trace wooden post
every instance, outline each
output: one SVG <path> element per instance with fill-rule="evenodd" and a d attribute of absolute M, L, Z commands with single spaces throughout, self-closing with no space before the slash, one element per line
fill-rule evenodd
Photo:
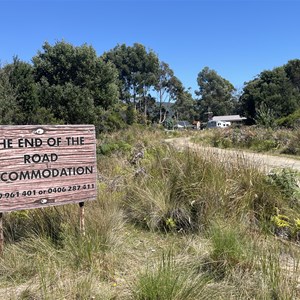
<path fill-rule="evenodd" d="M 79 202 L 79 215 L 80 229 L 80 233 L 83 235 L 81 236 L 85 236 L 85 224 L 84 207 L 84 202 Z"/>
<path fill-rule="evenodd" d="M 4 245 L 4 241 L 3 226 L 3 214 L 4 213 L 0 212 L 0 256 L 3 256 Z"/>

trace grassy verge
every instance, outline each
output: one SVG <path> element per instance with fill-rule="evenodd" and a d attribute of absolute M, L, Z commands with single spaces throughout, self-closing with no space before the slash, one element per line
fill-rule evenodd
<path fill-rule="evenodd" d="M 110 147 L 110 151 L 98 150 L 99 192 L 97 200 L 86 204 L 86 236 L 80 236 L 78 230 L 77 205 L 6 214 L 4 219 L 6 241 L 4 254 L 0 261 L 0 291 L 4 299 L 185 299 L 299 299 L 299 225 L 297 221 L 300 217 L 298 190 L 298 174 L 285 171 L 270 175 L 265 175 L 243 159 L 237 157 L 225 161 L 211 152 L 178 151 L 161 142 L 169 133 L 134 128 L 134 130 L 100 138 L 98 148 L 105 144 L 128 145 L 124 147 Z"/>
<path fill-rule="evenodd" d="M 247 149 L 260 152 L 269 152 L 300 156 L 300 150 L 299 146 L 300 138 L 299 130 L 277 129 L 266 129 L 252 126 L 250 127 L 230 127 L 225 129 L 205 130 L 197 133 L 193 138 L 193 142 L 208 144 L 214 147 Z"/>

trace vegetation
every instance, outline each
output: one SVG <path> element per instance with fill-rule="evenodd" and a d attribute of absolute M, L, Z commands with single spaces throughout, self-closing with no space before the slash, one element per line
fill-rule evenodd
<path fill-rule="evenodd" d="M 160 124 L 175 116 L 175 111 L 170 112 L 170 106 L 178 100 L 180 104 L 177 108 L 176 116 L 192 118 L 195 114 L 193 105 L 194 101 L 190 93 L 186 91 L 182 84 L 167 63 L 159 61 L 158 56 L 151 50 L 147 51 L 143 45 L 137 43 L 132 46 L 120 45 L 98 56 L 92 46 L 85 45 L 79 46 L 74 46 L 64 41 L 60 41 L 51 46 L 47 41 L 32 59 L 32 64 L 21 61 L 18 57 L 14 57 L 12 63 L 0 67 L 0 99 L 1 113 L 0 120 L 1 124 L 58 124 L 79 124 L 86 123 L 95 124 L 98 133 L 109 132 L 124 128 L 128 125 L 136 123 L 146 124 L 154 122 Z M 183 109 L 187 102 L 188 110 Z"/>
<path fill-rule="evenodd" d="M 267 128 L 251 126 L 249 127 L 230 127 L 225 129 L 205 130 L 194 134 L 193 141 L 216 147 L 225 148 L 248 149 L 252 151 L 263 152 L 271 152 L 275 154 L 280 154 L 299 155 L 300 151 L 299 144 L 300 140 L 299 131 L 290 129 Z"/>
<path fill-rule="evenodd" d="M 199 86 L 199 91 L 196 91 L 196 94 L 200 97 L 198 101 L 199 109 L 201 120 L 204 120 L 208 117 L 207 114 L 218 115 L 228 115 L 233 113 L 235 109 L 235 105 L 234 100 L 233 93 L 235 90 L 234 86 L 227 80 L 218 75 L 216 71 L 211 70 L 206 66 L 198 75 L 197 81 Z"/>
<path fill-rule="evenodd" d="M 112 132 L 136 123 L 145 125 L 154 124 L 163 124 L 165 128 L 172 128 L 171 124 L 179 120 L 206 122 L 210 115 L 240 114 L 248 117 L 248 123 L 261 125 L 273 128 L 278 125 L 291 128 L 295 128 L 299 122 L 300 97 L 299 86 L 300 59 L 289 60 L 286 65 L 270 70 L 264 70 L 254 79 L 246 83 L 239 93 L 229 81 L 207 66 L 200 70 L 197 79 L 199 90 L 192 91 L 184 86 L 167 62 L 161 61 L 155 52 L 138 43 L 128 46 L 122 43 L 98 56 L 93 47 L 86 44 L 75 46 L 64 41 L 58 41 L 52 46 L 46 41 L 32 59 L 32 63 L 23 62 L 18 57 L 14 57 L 12 63 L 0 66 L 0 124 L 75 124 L 88 123 L 95 124 L 98 133 Z"/>
<path fill-rule="evenodd" d="M 78 230 L 77 205 L 8 213 L 4 215 L 5 241 L 4 255 L 1 259 L 0 286 L 3 297 L 7 299 L 217 299 L 295 299 L 300 297 L 298 286 L 299 262 L 300 256 L 298 244 L 300 233 L 299 220 L 300 216 L 298 174 L 287 170 L 266 175 L 239 156 L 224 160 L 209 151 L 195 152 L 188 150 L 179 151 L 162 141 L 171 133 L 157 130 L 146 130 L 140 126 L 134 126 L 129 130 L 101 136 L 98 147 L 98 180 L 99 192 L 97 200 L 86 203 L 86 236 L 81 236 Z"/>
<path fill-rule="evenodd" d="M 300 100 L 299 85 L 299 60 L 291 60 L 284 66 L 261 72 L 255 79 L 246 83 L 243 93 L 240 99 L 242 108 L 246 116 L 254 121 L 257 115 L 257 111 L 263 105 L 273 113 L 275 119 L 285 117 L 295 112 L 299 107 Z"/>

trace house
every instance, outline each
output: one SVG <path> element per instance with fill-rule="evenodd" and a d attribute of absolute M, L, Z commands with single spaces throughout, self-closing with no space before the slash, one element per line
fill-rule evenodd
<path fill-rule="evenodd" d="M 239 115 L 226 115 L 224 116 L 214 116 L 210 119 L 213 121 L 220 121 L 234 123 L 240 123 L 248 118 L 242 117 Z"/>
<path fill-rule="evenodd" d="M 223 116 L 215 116 L 211 117 L 209 121 L 207 123 L 207 128 L 225 128 L 232 125 L 232 123 L 239 124 L 237 123 L 242 123 L 242 121 L 246 120 L 246 118 L 239 115 L 227 115 Z"/>

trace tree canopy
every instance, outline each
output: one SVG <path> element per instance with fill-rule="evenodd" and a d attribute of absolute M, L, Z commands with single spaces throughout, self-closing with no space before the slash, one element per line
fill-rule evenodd
<path fill-rule="evenodd" d="M 234 102 L 233 93 L 235 90 L 234 86 L 227 80 L 222 77 L 214 70 L 209 69 L 209 67 L 204 67 L 199 73 L 197 79 L 199 90 L 194 92 L 199 96 L 198 101 L 199 116 L 204 119 L 209 110 L 214 115 L 224 115 L 231 114 L 234 109 Z"/>
<path fill-rule="evenodd" d="M 300 107 L 299 79 L 300 77 L 300 61 L 295 60 L 287 63 L 286 65 L 269 70 L 262 71 L 255 79 L 246 83 L 240 100 L 242 108 L 246 115 L 248 117 L 254 120 L 257 118 L 259 110 L 263 107 L 267 108 L 274 116 L 274 118 L 280 118 L 291 114 Z"/>
<path fill-rule="evenodd" d="M 33 58 L 33 64 L 35 79 L 38 84 L 39 93 L 42 106 L 50 110 L 54 117 L 66 123 L 74 124 L 83 123 L 95 123 L 97 118 L 96 111 L 98 107 L 107 109 L 115 104 L 118 100 L 118 92 L 116 83 L 117 73 L 116 69 L 111 63 L 107 63 L 97 56 L 95 50 L 90 46 L 85 45 L 76 47 L 63 41 L 57 43 L 53 46 L 47 43 L 43 44 L 43 51 L 39 51 L 37 55 Z"/>
<path fill-rule="evenodd" d="M 144 45 L 136 43 L 132 46 L 126 46 L 125 44 L 119 45 L 109 51 L 104 53 L 102 57 L 105 62 L 112 62 L 115 66 L 118 72 L 120 96 L 123 101 L 128 102 L 132 101 L 137 102 L 137 97 L 143 95 L 145 92 L 144 88 L 147 90 L 156 83 L 159 65 L 159 60 L 156 54 L 151 49 L 148 53 Z"/>
<path fill-rule="evenodd" d="M 209 110 L 214 115 L 223 115 L 237 113 L 247 116 L 253 122 L 273 122 L 272 118 L 277 119 L 295 115 L 300 108 L 300 59 L 289 60 L 285 65 L 269 70 L 264 70 L 254 79 L 245 83 L 242 93 L 237 93 L 232 83 L 218 74 L 215 70 L 205 67 L 198 73 L 197 80 L 199 89 L 195 92 L 196 97 L 185 87 L 167 62 L 161 61 L 155 52 L 138 43 L 128 46 L 126 44 L 118 45 L 98 56 L 94 48 L 86 44 L 75 46 L 64 41 L 60 41 L 51 46 L 47 41 L 32 59 L 32 63 L 23 62 L 17 57 L 13 57 L 13 62 L 0 67 L 0 124 L 44 124 L 48 123 L 65 124 L 73 124 L 90 123 L 95 124 L 98 132 L 120 129 L 136 122 L 147 124 L 151 122 L 165 124 L 174 119 L 207 121 Z M 286 124 L 291 122 L 280 122 Z"/>

